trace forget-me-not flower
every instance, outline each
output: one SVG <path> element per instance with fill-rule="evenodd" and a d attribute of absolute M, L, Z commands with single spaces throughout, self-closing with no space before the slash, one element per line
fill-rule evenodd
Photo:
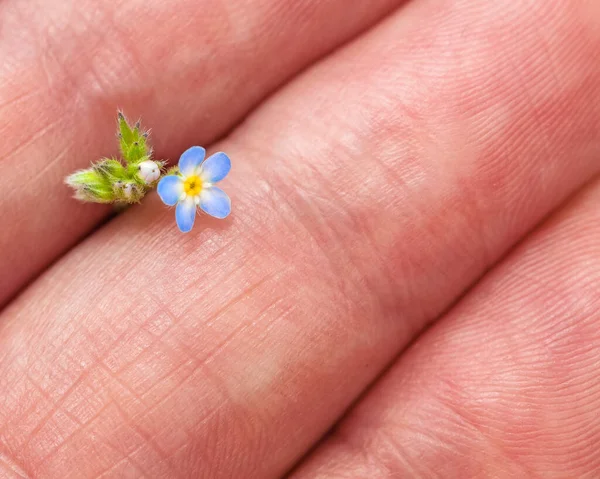
<path fill-rule="evenodd" d="M 176 205 L 176 221 L 179 228 L 183 233 L 188 232 L 193 228 L 197 207 L 212 216 L 221 219 L 229 216 L 231 209 L 231 200 L 224 191 L 213 185 L 226 177 L 231 167 L 231 162 L 228 156 L 222 152 L 216 153 L 205 160 L 205 149 L 197 145 L 183 152 L 178 165 L 179 173 L 163 177 L 158 184 L 157 190 L 160 197 L 164 203 L 170 206 Z"/>

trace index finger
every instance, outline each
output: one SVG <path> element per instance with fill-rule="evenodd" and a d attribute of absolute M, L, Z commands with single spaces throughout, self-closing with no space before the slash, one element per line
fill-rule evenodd
<path fill-rule="evenodd" d="M 32 1 L 4 0 L 0 5 L 0 27 L 3 34 L 0 43 L 0 112 L 2 119 L 0 126 L 0 209 L 3 213 L 3 226 L 0 230 L 0 279 L 0 307 L 30 279 L 99 223 L 109 213 L 107 208 L 80 205 L 70 198 L 70 192 L 61 182 L 73 169 L 87 166 L 90 161 L 115 153 L 114 120 L 117 105 L 132 115 L 140 115 L 153 130 L 157 156 L 173 156 L 192 143 L 209 143 L 230 128 L 267 94 L 299 70 L 364 29 L 391 10 L 401 0 L 375 0 L 356 3 L 349 9 L 345 0 L 266 0 L 261 2 L 208 0 L 199 3 L 192 0 L 133 0 L 125 2 L 86 0 Z"/>

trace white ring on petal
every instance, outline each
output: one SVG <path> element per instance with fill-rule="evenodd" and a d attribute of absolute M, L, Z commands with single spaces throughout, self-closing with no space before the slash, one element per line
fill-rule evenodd
<path fill-rule="evenodd" d="M 185 151 L 181 156 L 178 165 L 181 174 L 185 177 L 195 174 L 197 169 L 203 161 L 206 153 L 205 149 L 199 146 L 194 146 Z"/>

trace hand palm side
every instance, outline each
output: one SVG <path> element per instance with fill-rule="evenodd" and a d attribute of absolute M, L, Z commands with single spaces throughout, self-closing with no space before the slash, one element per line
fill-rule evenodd
<path fill-rule="evenodd" d="M 600 66 L 593 60 L 600 44 L 600 10 L 590 2 L 517 2 L 449 1 L 437 4 L 416 0 L 389 14 L 400 2 L 381 0 L 350 9 L 340 0 L 297 2 L 293 8 L 278 0 L 258 4 L 207 2 L 201 12 L 195 2 L 61 3 L 35 5 L 6 0 L 0 6 L 8 34 L 0 45 L 6 58 L 0 92 L 6 122 L 0 156 L 7 225 L 1 233 L 3 302 L 9 302 L 0 319 L 0 470 L 7 478 L 17 466 L 35 477 L 276 477 L 288 471 L 326 432 L 396 355 L 545 217 L 598 172 Z M 600 459 L 592 446 L 599 436 L 593 366 L 599 359 L 593 281 L 597 268 L 597 188 L 593 185 L 499 264 L 473 291 L 418 339 L 346 417 L 339 429 L 293 472 L 298 477 L 450 477 L 530 475 L 592 477 Z M 389 13 L 387 19 L 293 79 L 217 146 L 232 156 L 235 165 L 227 181 L 234 207 L 231 219 L 222 224 L 203 217 L 191 235 L 180 235 L 170 213 L 154 195 L 69 249 L 107 214 L 106 209 L 74 203 L 61 183 L 63 175 L 108 152 L 113 111 L 118 105 L 152 126 L 158 155 L 174 159 L 187 145 L 213 141 L 277 86 Z M 66 255 L 27 288 L 25 283 L 66 250 Z M 83 23 L 87 28 L 75 41 L 66 32 Z M 22 22 L 30 14 L 33 34 L 23 37 Z"/>

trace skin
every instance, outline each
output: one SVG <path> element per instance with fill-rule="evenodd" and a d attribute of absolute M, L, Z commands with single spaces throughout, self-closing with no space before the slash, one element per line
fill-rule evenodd
<path fill-rule="evenodd" d="M 349 9 L 347 0 L 249 1 L 133 1 L 27 2 L 0 0 L 0 105 L 3 139 L 0 149 L 0 206 L 9 227 L 0 230 L 0 409 L 0 477 L 368 478 L 409 477 L 596 477 L 600 468 L 597 371 L 600 361 L 597 281 L 600 276 L 600 183 L 594 179 L 600 171 L 600 5 L 593 0 L 430 0 L 357 2 Z M 151 126 L 158 158 L 174 158 L 193 143 L 229 153 L 234 169 L 222 185 L 233 200 L 233 214 L 225 221 L 199 217 L 191 234 L 183 235 L 175 228 L 174 213 L 154 195 L 107 223 L 108 209 L 71 200 L 61 178 L 99 156 L 113 154 L 113 116 L 117 106 Z M 24 179 L 35 188 L 18 188 Z"/>

